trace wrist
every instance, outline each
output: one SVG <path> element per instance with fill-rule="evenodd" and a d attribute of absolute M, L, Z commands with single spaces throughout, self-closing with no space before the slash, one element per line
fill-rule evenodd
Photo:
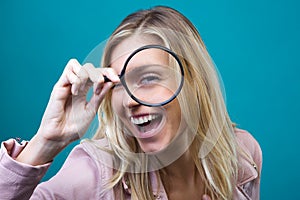
<path fill-rule="evenodd" d="M 31 165 L 36 166 L 34 165 L 38 165 L 45 164 L 51 162 L 58 153 L 64 149 L 67 145 L 67 144 L 60 142 L 48 140 L 43 137 L 39 134 L 36 134 L 29 142 L 23 150 L 16 158 L 17 161 Z"/>

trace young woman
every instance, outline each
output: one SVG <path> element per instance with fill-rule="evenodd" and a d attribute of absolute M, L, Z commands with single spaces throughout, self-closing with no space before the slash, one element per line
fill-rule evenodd
<path fill-rule="evenodd" d="M 124 19 L 111 36 L 106 45 L 101 65 L 103 68 L 94 68 L 91 63 L 82 66 L 74 59 L 70 60 L 60 78 L 54 87 L 38 132 L 29 142 L 23 142 L 20 146 L 14 139 L 2 143 L 0 158 L 0 199 L 173 199 L 259 199 L 260 176 L 262 161 L 260 146 L 249 133 L 235 127 L 228 116 L 214 65 L 196 29 L 189 20 L 177 11 L 167 7 L 159 6 L 151 9 L 135 12 Z M 86 131 L 97 111 L 100 122 L 98 130 L 92 140 L 85 140 L 72 151 L 61 170 L 47 182 L 39 183 L 54 157 L 71 142 L 80 138 Z M 93 97 L 86 103 L 87 91 L 93 84 Z"/>

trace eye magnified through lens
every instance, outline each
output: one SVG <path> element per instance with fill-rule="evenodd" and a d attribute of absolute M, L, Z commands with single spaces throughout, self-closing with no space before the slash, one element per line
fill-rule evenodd
<path fill-rule="evenodd" d="M 121 83 L 131 98 L 142 105 L 153 107 L 162 106 L 167 104 L 176 98 L 182 88 L 184 80 L 184 73 L 182 65 L 177 55 L 172 51 L 164 46 L 156 45 L 148 45 L 139 48 L 132 53 L 127 59 L 121 72 L 120 77 Z M 154 59 L 150 56 L 154 54 L 162 56 L 159 59 Z M 143 64 L 136 66 L 133 64 L 142 60 Z M 110 81 L 106 77 L 105 81 Z"/>

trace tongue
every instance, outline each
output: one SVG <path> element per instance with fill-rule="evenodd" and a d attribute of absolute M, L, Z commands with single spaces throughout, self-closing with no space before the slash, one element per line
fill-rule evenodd
<path fill-rule="evenodd" d="M 138 125 L 138 127 L 139 131 L 145 133 L 150 131 L 158 127 L 158 126 L 160 122 L 161 118 L 157 118 L 153 120 L 142 124 L 140 125 Z"/>

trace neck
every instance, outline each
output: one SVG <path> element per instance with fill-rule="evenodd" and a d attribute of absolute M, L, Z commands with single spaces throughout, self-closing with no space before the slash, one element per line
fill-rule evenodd
<path fill-rule="evenodd" d="M 179 180 L 189 183 L 191 183 L 191 180 L 195 180 L 197 176 L 196 174 L 198 174 L 197 171 L 194 161 L 189 151 L 186 152 L 174 162 L 168 166 L 164 168 L 165 175 L 167 175 L 167 176 L 170 181 L 175 180 Z"/>

